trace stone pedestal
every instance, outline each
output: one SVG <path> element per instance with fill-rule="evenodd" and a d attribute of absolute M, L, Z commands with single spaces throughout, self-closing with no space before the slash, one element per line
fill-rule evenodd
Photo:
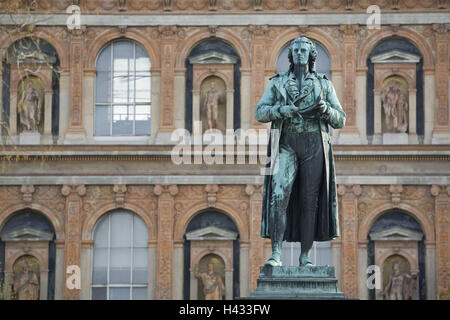
<path fill-rule="evenodd" d="M 19 134 L 19 143 L 22 145 L 39 145 L 41 136 L 39 132 L 24 132 Z"/>
<path fill-rule="evenodd" d="M 337 280 L 335 277 L 335 271 L 333 266 L 307 266 L 275 267 L 265 266 L 260 268 L 260 275 L 257 281 L 258 285 L 256 290 L 250 294 L 250 299 L 345 299 L 344 294 L 337 289 Z"/>

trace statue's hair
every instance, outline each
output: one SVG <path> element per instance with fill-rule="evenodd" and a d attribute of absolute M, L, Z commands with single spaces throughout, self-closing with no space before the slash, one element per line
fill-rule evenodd
<path fill-rule="evenodd" d="M 288 57 L 290 64 L 289 70 L 292 71 L 294 70 L 294 63 L 292 53 L 292 48 L 295 43 L 300 43 L 304 42 L 308 44 L 309 46 L 310 52 L 309 50 L 308 66 L 309 72 L 314 72 L 315 70 L 315 64 L 318 53 L 314 44 L 309 38 L 305 37 L 297 37 L 289 44 Z"/>

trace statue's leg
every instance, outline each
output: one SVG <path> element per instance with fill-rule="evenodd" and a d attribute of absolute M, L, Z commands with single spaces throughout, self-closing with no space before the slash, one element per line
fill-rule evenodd
<path fill-rule="evenodd" d="M 265 265 L 277 266 L 281 266 L 281 256 L 282 244 L 286 226 L 286 210 L 288 205 L 293 183 L 295 179 L 297 171 L 297 158 L 295 152 L 289 147 L 280 143 L 279 160 L 279 167 L 277 172 L 272 178 L 271 210 L 270 223 L 272 250 L 272 256 L 265 263 Z"/>
<path fill-rule="evenodd" d="M 319 199 L 319 194 L 321 187 L 325 168 L 322 143 L 320 133 L 315 132 L 313 133 L 306 133 L 304 141 L 304 152 L 300 158 L 299 165 L 300 175 L 300 191 L 299 196 L 302 209 L 300 216 L 300 230 L 301 252 L 299 260 L 299 265 L 313 265 L 309 257 L 314 240 Z"/>

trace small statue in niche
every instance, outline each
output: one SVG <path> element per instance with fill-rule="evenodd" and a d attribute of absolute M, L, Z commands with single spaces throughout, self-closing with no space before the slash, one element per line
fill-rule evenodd
<path fill-rule="evenodd" d="M 25 88 L 22 93 L 22 96 L 18 106 L 18 110 L 20 117 L 20 123 L 24 126 L 26 131 L 37 131 L 40 123 L 42 103 L 41 99 L 41 95 L 39 91 L 33 87 L 32 82 L 30 81 L 26 83 Z"/>
<path fill-rule="evenodd" d="M 398 132 L 403 133 L 407 131 L 408 123 L 407 115 L 408 109 L 408 105 L 407 98 L 400 88 L 400 82 L 394 80 L 393 84 L 385 87 L 382 92 L 381 95 L 382 106 L 384 111 L 384 117 L 385 127 L 388 132 Z"/>
<path fill-rule="evenodd" d="M 224 285 L 220 275 L 214 271 L 214 263 L 208 263 L 208 271 L 200 273 L 199 274 L 198 265 L 195 266 L 194 271 L 195 276 L 201 280 L 203 285 L 203 289 L 205 300 L 222 300 L 224 295 L 225 290 L 224 289 Z"/>
<path fill-rule="evenodd" d="M 218 91 L 215 87 L 215 83 L 213 80 L 210 84 L 210 88 L 206 93 L 203 107 L 206 111 L 208 123 L 208 129 L 218 128 L 217 127 L 218 111 L 218 107 L 219 103 L 221 103 L 223 99 L 222 95 L 219 90 Z"/>
<path fill-rule="evenodd" d="M 395 262 L 392 266 L 393 271 L 385 288 L 384 289 L 382 294 L 386 300 L 411 300 L 416 289 L 417 283 L 417 274 L 404 273 L 400 271 L 398 262 Z"/>
<path fill-rule="evenodd" d="M 30 267 L 26 257 L 22 257 L 19 262 L 21 265 L 21 270 L 15 274 L 14 281 L 14 290 L 17 300 L 39 300 L 39 280 L 37 275 Z"/>

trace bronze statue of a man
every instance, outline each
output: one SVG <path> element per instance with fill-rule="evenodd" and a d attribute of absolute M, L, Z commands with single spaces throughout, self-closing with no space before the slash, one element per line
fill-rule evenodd
<path fill-rule="evenodd" d="M 339 102 L 332 84 L 324 75 L 316 74 L 315 65 L 317 54 L 315 46 L 311 40 L 305 37 L 295 38 L 290 44 L 288 57 L 290 62 L 289 71 L 277 74 L 272 78 L 255 110 L 255 119 L 260 122 L 272 122 L 271 129 L 278 129 L 278 141 L 269 141 L 269 157 L 278 163 L 278 170 L 272 175 L 265 175 L 264 187 L 261 237 L 272 239 L 272 255 L 264 264 L 272 266 L 282 266 L 281 253 L 283 240 L 291 242 L 301 242 L 300 266 L 312 265 L 309 254 L 314 241 L 327 241 L 339 236 L 334 163 L 330 141 L 329 125 L 337 130 L 345 125 L 346 115 Z M 275 149 L 276 155 L 271 154 L 271 149 Z"/>

